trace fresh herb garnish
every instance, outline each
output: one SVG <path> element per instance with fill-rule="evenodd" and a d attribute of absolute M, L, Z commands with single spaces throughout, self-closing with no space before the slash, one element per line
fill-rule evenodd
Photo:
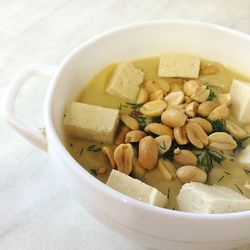
<path fill-rule="evenodd" d="M 197 154 L 198 158 L 198 164 L 206 170 L 207 174 L 209 174 L 213 167 L 215 162 L 221 165 L 222 161 L 223 161 L 226 159 L 223 154 L 220 153 L 216 151 L 210 150 L 207 148 L 204 149 L 200 151 L 202 152 Z"/>
<path fill-rule="evenodd" d="M 238 185 L 234 184 L 237 189 L 238 189 L 241 194 L 243 194 L 243 192 L 239 187 Z"/>
<path fill-rule="evenodd" d="M 161 116 L 157 117 L 153 117 L 151 121 L 153 123 L 161 123 Z"/>
<path fill-rule="evenodd" d="M 134 110 L 138 109 L 144 105 L 144 103 L 137 103 L 139 104 L 135 103 L 126 102 L 126 103 L 130 108 Z"/>
<path fill-rule="evenodd" d="M 213 132 L 212 130 L 213 134 L 215 132 L 224 132 L 228 133 L 225 120 L 221 119 L 213 121 L 210 121 L 211 125 L 212 123 Z"/>
<path fill-rule="evenodd" d="M 217 184 L 224 178 L 224 174 L 217 182 Z"/>
<path fill-rule="evenodd" d="M 229 172 L 225 171 L 223 172 L 227 174 L 227 175 L 231 175 Z"/>
<path fill-rule="evenodd" d="M 87 151 L 97 152 L 101 150 L 101 147 L 96 147 L 98 146 L 94 144 L 90 146 L 87 148 Z"/>
<path fill-rule="evenodd" d="M 174 140 L 171 145 L 171 146 L 168 151 L 165 152 L 160 155 L 160 158 L 172 160 L 174 159 L 174 150 L 176 149 L 177 145 L 177 144 Z"/>
<path fill-rule="evenodd" d="M 250 136 L 247 137 L 243 139 L 239 139 L 239 138 L 233 136 L 233 138 L 236 142 L 237 143 L 237 147 L 233 150 L 234 155 L 240 153 L 244 148 L 245 150 L 246 144 L 245 146 L 245 141 L 250 138 Z"/>
<path fill-rule="evenodd" d="M 207 100 L 212 100 L 217 97 L 216 93 L 211 89 L 209 91 L 209 95 Z"/>
<path fill-rule="evenodd" d="M 90 173 L 94 176 L 97 177 L 97 173 L 96 169 L 90 169 Z"/>
<path fill-rule="evenodd" d="M 82 147 L 79 154 L 81 156 L 83 152 L 83 147 Z"/>
<path fill-rule="evenodd" d="M 212 100 L 217 97 L 218 92 L 220 92 L 222 90 L 221 87 L 218 86 L 214 84 L 212 84 L 208 82 L 207 82 L 203 84 L 207 85 L 206 86 L 208 90 L 209 88 L 209 95 L 208 100 Z"/>
<path fill-rule="evenodd" d="M 248 175 L 250 175 L 250 170 L 246 169 L 244 169 L 244 172 Z"/>
<path fill-rule="evenodd" d="M 140 112 L 136 110 L 132 110 L 131 112 L 131 116 L 137 120 L 139 122 L 140 130 L 144 130 L 144 129 L 147 125 L 146 117 L 140 113 Z"/>

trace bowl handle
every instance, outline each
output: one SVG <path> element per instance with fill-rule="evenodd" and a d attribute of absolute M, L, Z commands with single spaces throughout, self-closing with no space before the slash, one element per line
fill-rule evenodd
<path fill-rule="evenodd" d="M 36 75 L 46 77 L 52 77 L 58 68 L 59 67 L 55 65 L 37 64 L 30 64 L 21 69 L 7 87 L 3 102 L 3 111 L 2 113 L 5 120 L 21 135 L 31 143 L 41 149 L 47 152 L 47 141 L 46 137 L 45 130 L 37 128 L 24 122 L 24 121 L 17 117 L 15 113 L 15 103 L 17 96 L 25 82 L 30 76 Z"/>

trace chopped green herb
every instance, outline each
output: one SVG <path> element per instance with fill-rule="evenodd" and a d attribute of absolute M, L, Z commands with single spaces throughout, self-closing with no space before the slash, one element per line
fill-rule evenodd
<path fill-rule="evenodd" d="M 144 105 L 144 103 L 138 103 L 140 104 L 135 103 L 131 103 L 127 102 L 126 103 L 130 108 L 134 110 L 138 109 Z"/>
<path fill-rule="evenodd" d="M 97 152 L 101 150 L 101 147 L 96 147 L 98 146 L 94 144 L 90 146 L 87 148 L 87 151 Z"/>
<path fill-rule="evenodd" d="M 241 194 L 243 194 L 243 192 L 239 187 L 238 185 L 234 184 L 237 189 L 238 189 Z"/>
<path fill-rule="evenodd" d="M 212 100 L 217 97 L 218 92 L 220 92 L 222 90 L 221 87 L 217 86 L 219 85 L 212 84 L 208 82 L 205 83 L 205 84 L 207 88 L 210 91 L 209 94 L 208 100 Z"/>
<path fill-rule="evenodd" d="M 144 129 L 147 125 L 146 117 L 142 115 L 139 111 L 134 110 L 131 112 L 131 116 L 137 120 L 139 122 L 140 130 L 144 130 Z"/>
<path fill-rule="evenodd" d="M 161 117 L 160 116 L 158 117 L 153 117 L 151 122 L 154 123 L 161 123 Z"/>
<path fill-rule="evenodd" d="M 82 147 L 79 154 L 81 156 L 83 152 L 83 147 Z"/>
<path fill-rule="evenodd" d="M 160 148 L 164 150 L 166 150 L 166 147 L 164 139 L 162 142 L 164 143 L 160 144 Z"/>
<path fill-rule="evenodd" d="M 229 172 L 225 171 L 223 172 L 227 174 L 227 175 L 231 175 Z"/>
<path fill-rule="evenodd" d="M 243 139 L 239 139 L 239 138 L 233 136 L 233 138 L 236 142 L 237 143 L 237 147 L 234 149 L 233 153 L 236 154 L 240 153 L 244 148 L 245 150 L 246 144 L 245 146 L 245 141 L 250 138 L 250 136 L 247 137 Z"/>
<path fill-rule="evenodd" d="M 216 93 L 211 89 L 209 91 L 209 95 L 207 100 L 212 100 L 217 97 Z"/>
<path fill-rule="evenodd" d="M 224 177 L 223 175 L 217 182 L 217 185 Z"/>
<path fill-rule="evenodd" d="M 250 175 L 250 170 L 246 169 L 244 169 L 245 173 L 248 175 Z"/>
<path fill-rule="evenodd" d="M 198 153 L 198 164 L 202 166 L 200 167 L 203 167 L 207 173 L 208 174 L 209 174 L 213 167 L 215 162 L 221 165 L 222 161 L 223 161 L 226 159 L 223 154 L 219 153 L 220 152 L 210 150 L 207 148 L 206 148 L 202 150 L 201 149 L 201 153 Z"/>
<path fill-rule="evenodd" d="M 97 173 L 96 169 L 90 169 L 90 173 L 94 176 L 97 177 Z"/>
<path fill-rule="evenodd" d="M 226 124 L 225 120 L 221 119 L 220 120 L 210 121 L 210 123 L 212 124 L 213 132 L 212 130 L 213 134 L 215 132 L 224 132 L 228 133 L 226 126 Z"/>
<path fill-rule="evenodd" d="M 172 160 L 174 159 L 174 151 L 176 148 L 177 147 L 177 143 L 174 141 L 173 141 L 169 150 L 165 152 L 160 155 L 160 158 Z"/>

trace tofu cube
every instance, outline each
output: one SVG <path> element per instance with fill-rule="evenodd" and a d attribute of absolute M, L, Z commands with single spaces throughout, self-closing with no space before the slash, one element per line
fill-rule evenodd
<path fill-rule="evenodd" d="M 108 87 L 106 91 L 108 94 L 113 95 L 124 98 L 130 101 L 135 101 L 138 93 L 139 91 L 139 86 L 143 81 L 144 77 L 144 73 L 140 70 L 134 67 L 133 64 L 129 63 L 122 63 L 117 66 L 117 67 L 111 79 Z"/>
<path fill-rule="evenodd" d="M 116 170 L 112 170 L 112 171 L 106 184 L 112 188 L 130 197 L 146 203 L 149 204 L 156 206 L 163 207 L 167 204 L 168 199 L 167 196 L 162 193 L 155 188 L 144 183 L 127 175 Z"/>
<path fill-rule="evenodd" d="M 250 145 L 249 145 L 244 149 L 243 149 L 241 153 L 239 155 L 237 160 L 239 163 L 250 164 Z"/>
<path fill-rule="evenodd" d="M 192 78 L 198 78 L 199 74 L 200 66 L 200 59 L 197 55 L 182 53 L 166 52 L 168 53 L 162 53 L 160 56 L 160 61 L 158 71 L 158 75 L 161 77 L 173 77 Z"/>
<path fill-rule="evenodd" d="M 217 185 L 211 186 L 200 183 L 192 182 L 183 185 L 177 198 L 178 206 L 180 211 L 200 213 L 208 213 L 206 214 L 215 213 L 221 213 L 236 212 L 241 211 L 250 210 L 250 199 L 245 198 L 245 197 L 231 189 L 230 188 Z"/>
<path fill-rule="evenodd" d="M 118 126 L 119 120 L 119 110 L 113 109 L 97 106 L 76 102 L 72 102 L 67 111 L 66 117 L 63 122 L 63 124 L 68 134 L 72 136 L 72 137 L 84 139 L 92 141 L 109 143 L 113 143 L 115 133 Z"/>
<path fill-rule="evenodd" d="M 249 123 L 250 121 L 250 83 L 248 82 L 241 81 L 234 79 L 232 83 L 230 91 L 232 99 L 231 111 L 234 116 L 242 123 Z"/>

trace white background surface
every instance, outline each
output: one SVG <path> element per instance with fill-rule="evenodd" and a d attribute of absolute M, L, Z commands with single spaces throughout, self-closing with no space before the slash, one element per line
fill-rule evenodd
<path fill-rule="evenodd" d="M 93 36 L 114 27 L 132 22 L 153 19 L 179 18 L 205 21 L 224 25 L 250 34 L 250 0 L 211 0 L 207 1 L 199 0 L 142 0 L 129 1 L 115 0 L 102 1 L 98 0 L 45 0 L 41 1 L 31 0 L 0 0 L 0 101 L 4 94 L 3 90 L 18 69 L 27 64 L 36 62 L 58 64 L 72 49 Z M 125 239 L 101 224 L 80 207 L 53 171 L 49 157 L 44 153 L 31 145 L 22 138 L 4 122 L 0 119 L 0 250 L 77 250 L 88 249 L 99 250 L 103 249 L 140 250 L 144 249 Z M 47 86 L 50 81 L 43 79 L 29 79 L 17 102 L 17 113 L 37 126 L 42 128 L 42 105 Z M 212 40 L 210 46 L 215 46 Z"/>

